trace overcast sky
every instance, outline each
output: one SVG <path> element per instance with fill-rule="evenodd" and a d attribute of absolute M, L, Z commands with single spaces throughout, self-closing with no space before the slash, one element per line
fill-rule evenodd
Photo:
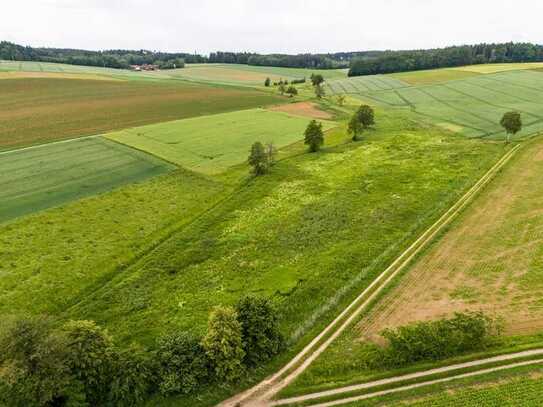
<path fill-rule="evenodd" d="M 2 21 L 0 25 L 0 40 L 7 40 L 25 45 L 95 49 L 142 49 L 206 53 L 216 50 L 249 51 L 264 53 L 281 52 L 285 53 L 326 52 L 384 49 L 407 49 L 437 47 L 466 43 L 521 41 L 543 43 L 543 0 L 359 0 L 275 0 L 269 1 L 249 0 L 16 0 L 2 2 Z"/>

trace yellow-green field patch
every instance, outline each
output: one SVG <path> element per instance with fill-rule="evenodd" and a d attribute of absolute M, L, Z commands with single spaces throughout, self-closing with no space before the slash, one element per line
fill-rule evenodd
<path fill-rule="evenodd" d="M 434 70 L 428 70 L 396 73 L 389 75 L 395 78 L 412 85 L 420 85 L 447 82 L 453 80 L 463 79 L 479 75 L 481 73 L 464 70 L 456 69 L 438 69 Z"/>
<path fill-rule="evenodd" d="M 265 143 L 272 142 L 278 148 L 291 144 L 303 138 L 303 133 L 310 119 L 262 109 L 252 109 L 241 111 L 182 120 L 128 129 L 106 135 L 111 139 L 150 153 L 189 169 L 209 174 L 219 173 L 234 165 L 244 162 L 247 158 L 251 146 L 256 140 Z M 332 122 L 323 122 L 325 130 L 334 126 Z"/>
<path fill-rule="evenodd" d="M 503 72 L 515 70 L 525 70 L 532 69 L 543 68 L 543 62 L 535 62 L 531 63 L 509 63 L 491 64 L 473 65 L 462 67 L 456 68 L 454 69 L 465 71 L 478 73 L 485 74 Z"/>

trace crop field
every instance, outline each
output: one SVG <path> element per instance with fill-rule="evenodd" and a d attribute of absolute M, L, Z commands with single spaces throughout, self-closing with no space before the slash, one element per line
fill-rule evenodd
<path fill-rule="evenodd" d="M 222 172 L 228 168 L 246 161 L 251 145 L 256 141 L 273 142 L 276 147 L 280 148 L 301 140 L 309 119 L 261 109 L 247 110 L 188 119 L 129 129 L 106 135 L 111 139 L 150 153 L 191 170 L 211 174 Z M 324 122 L 324 128 L 328 129 L 335 125 L 331 122 Z"/>
<path fill-rule="evenodd" d="M 510 63 L 492 64 L 472 65 L 463 67 L 455 68 L 456 69 L 465 71 L 485 74 L 517 70 L 521 70 L 538 69 L 543 68 L 543 63 L 539 62 L 535 62 L 533 63 Z"/>
<path fill-rule="evenodd" d="M 447 68 L 443 69 L 439 69 L 407 72 L 396 73 L 388 75 L 411 85 L 423 85 L 446 82 L 453 80 L 464 79 L 480 75 L 481 74 L 477 72 L 459 69 L 452 69 Z"/>
<path fill-rule="evenodd" d="M 409 84 L 390 76 L 380 75 L 374 75 L 370 76 L 364 76 L 334 80 L 326 82 L 326 90 L 329 95 L 344 94 L 348 94 L 369 93 L 397 89 L 409 86 Z"/>
<path fill-rule="evenodd" d="M 355 89 L 354 81 L 375 80 L 380 76 L 369 76 L 341 81 L 346 92 L 368 101 L 390 107 L 408 108 L 417 113 L 422 118 L 434 124 L 467 137 L 479 137 L 491 139 L 503 139 L 505 136 L 499 122 L 505 111 L 516 110 L 522 113 L 525 128 L 515 136 L 521 138 L 543 130 L 543 77 L 541 73 L 529 70 L 518 70 L 494 74 L 481 75 L 440 84 L 413 86 L 404 86 L 396 79 L 395 88 L 387 90 L 369 90 Z M 334 93 L 341 93 L 335 80 L 327 84 Z M 346 88 L 344 82 L 353 82 L 352 88 Z"/>
<path fill-rule="evenodd" d="M 273 81 L 278 81 L 282 79 L 290 80 L 307 78 L 308 81 L 312 73 L 321 73 L 325 79 L 329 79 L 346 78 L 346 70 L 314 70 L 298 68 L 265 67 L 233 64 L 190 64 L 185 67 L 186 68 L 168 71 L 163 71 L 155 75 L 164 75 L 192 80 L 211 82 L 240 84 L 263 85 L 265 79 L 269 77 Z"/>
<path fill-rule="evenodd" d="M 283 98 L 255 90 L 221 87 L 184 83 L 177 81 L 153 83 L 141 81 L 107 81 L 68 79 L 28 79 L 0 79 L 0 149 L 5 149 L 94 134 L 135 126 L 196 116 L 250 108 L 284 101 Z"/>
<path fill-rule="evenodd" d="M 60 205 L 71 200 L 99 193 L 127 183 L 138 181 L 172 170 L 173 166 L 161 160 L 102 138 L 86 138 L 67 142 L 55 143 L 33 148 L 4 153 L 0 153 L 0 200 L 2 204 L 0 210 L 0 222 L 25 214 L 31 213 L 42 209 Z"/>

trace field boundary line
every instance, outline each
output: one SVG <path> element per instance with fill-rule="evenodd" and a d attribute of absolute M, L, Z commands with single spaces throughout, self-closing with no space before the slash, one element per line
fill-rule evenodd
<path fill-rule="evenodd" d="M 508 151 L 453 205 L 380 274 L 329 324 L 308 344 L 282 368 L 277 372 L 251 388 L 218 404 L 218 406 L 224 407 L 248 405 L 265 405 L 281 390 L 289 384 L 304 371 L 353 321 L 394 278 L 402 269 L 406 267 L 431 240 L 451 221 L 512 157 L 521 146 L 517 145 Z"/>
<path fill-rule="evenodd" d="M 539 356 L 543 355 L 543 348 L 508 354 L 500 355 L 488 358 L 470 361 L 411 373 L 372 381 L 363 383 L 350 385 L 333 389 L 295 396 L 275 401 L 270 404 L 273 406 L 286 405 L 294 403 L 308 401 L 321 398 L 348 393 L 394 383 L 431 376 L 438 374 L 452 372 L 466 368 L 482 366 L 498 362 L 503 362 L 533 356 Z M 493 367 L 509 366 L 510 363 L 502 365 Z M 454 375 L 449 377 L 458 376 Z M 541 358 L 536 360 L 542 360 Z"/>
<path fill-rule="evenodd" d="M 310 407 L 330 407 L 354 402 L 401 392 L 419 388 L 466 378 L 484 375 L 490 373 L 512 369 L 536 364 L 543 363 L 543 359 L 536 359 L 500 366 L 485 369 L 476 371 L 447 377 L 424 382 L 416 383 L 395 388 L 389 389 L 367 394 L 360 395 L 332 401 L 315 404 L 311 404 Z"/>
<path fill-rule="evenodd" d="M 86 139 L 102 137 L 101 133 L 96 135 L 84 136 L 80 137 L 72 138 L 64 140 L 54 141 L 54 142 L 38 144 L 31 146 L 21 148 L 12 150 L 0 151 L 0 156 L 23 151 L 28 150 L 35 149 L 58 144 L 73 142 L 79 140 L 84 140 Z"/>

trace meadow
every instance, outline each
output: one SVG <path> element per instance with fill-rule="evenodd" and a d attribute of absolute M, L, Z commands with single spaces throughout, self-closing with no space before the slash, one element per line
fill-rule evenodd
<path fill-rule="evenodd" d="M 506 135 L 498 122 L 506 111 L 515 110 L 521 112 L 524 123 L 524 129 L 515 136 L 520 139 L 543 130 L 543 111 L 541 102 L 543 101 L 543 74 L 532 70 L 515 70 L 499 73 L 456 78 L 447 82 L 413 86 L 399 80 L 416 77 L 419 83 L 426 78 L 433 82 L 439 70 L 388 76 L 371 76 L 328 82 L 327 86 L 331 94 L 347 93 L 363 100 L 392 108 L 409 109 L 428 122 L 465 136 L 492 139 L 503 139 Z M 387 84 L 382 84 L 383 89 L 377 90 L 377 80 L 383 81 L 385 77 Z M 373 89 L 368 84 L 375 81 Z M 361 84 L 367 85 L 365 89 Z"/>
<path fill-rule="evenodd" d="M 132 81 L 81 79 L 49 78 L 0 79 L 0 149 L 10 149 L 57 140 L 97 134 L 109 131 L 159 122 L 250 108 L 271 104 L 281 103 L 285 99 L 268 93 L 245 88 L 223 87 L 190 83 L 172 80 L 166 81 Z"/>
<path fill-rule="evenodd" d="M 208 174 L 223 172 L 229 167 L 246 161 L 248 149 L 256 140 L 265 143 L 272 142 L 277 149 L 301 140 L 309 119 L 262 109 L 251 109 L 234 112 L 212 115 L 128 129 L 106 135 L 110 139 L 147 152 L 189 169 Z M 334 122 L 323 122 L 325 130 L 334 126 Z"/>
<path fill-rule="evenodd" d="M 47 208 L 60 205 L 66 202 L 106 191 L 128 183 L 139 181 L 172 170 L 174 166 L 149 155 L 102 138 L 93 137 L 45 145 L 33 148 L 10 152 L 0 153 L 0 199 L 2 203 L 0 211 L 0 222 Z"/>
<path fill-rule="evenodd" d="M 141 340 L 148 344 L 163 330 L 177 328 L 199 332 L 204 328 L 210 307 L 217 304 L 232 304 L 241 294 L 252 293 L 272 297 L 280 307 L 284 330 L 291 333 L 291 341 L 299 338 L 345 295 L 370 282 L 381 265 L 405 244 L 453 198 L 501 154 L 502 146 L 467 140 L 424 127 L 420 128 L 407 118 L 386 116 L 382 113 L 379 130 L 363 143 L 333 146 L 318 155 L 298 154 L 280 161 L 269 176 L 241 185 L 228 199 L 174 234 L 138 261 L 112 276 L 108 282 L 80 300 L 66 313 L 71 317 L 85 316 L 108 326 L 115 335 L 124 340 Z M 346 142 L 343 131 L 329 135 Z M 405 179 L 397 186 L 396 179 Z"/>

